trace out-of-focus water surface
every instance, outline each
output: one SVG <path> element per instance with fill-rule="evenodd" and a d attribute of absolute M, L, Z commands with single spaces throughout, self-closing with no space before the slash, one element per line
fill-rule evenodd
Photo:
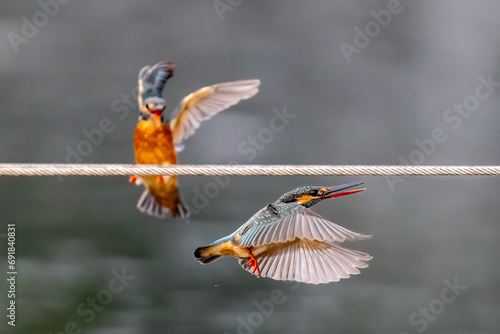
<path fill-rule="evenodd" d="M 499 327 L 500 181 L 495 177 L 411 177 L 389 180 L 383 177 L 190 177 L 179 177 L 180 190 L 188 205 L 197 210 L 188 221 L 169 219 L 162 221 L 141 214 L 134 208 L 142 190 L 128 183 L 127 177 L 4 177 L 0 179 L 1 266 L 7 275 L 5 232 L 9 221 L 17 224 L 17 262 L 16 327 L 7 326 L 7 280 L 0 283 L 2 306 L 0 326 L 1 333 L 323 333 L 494 333 Z M 81 150 L 81 163 L 133 163 L 132 139 L 138 108 L 128 106 L 140 67 L 162 60 L 176 61 L 178 70 L 164 91 L 172 109 L 182 97 L 203 86 L 226 81 L 256 78 L 263 80 L 260 94 L 235 106 L 202 125 L 179 156 L 179 163 L 332 164 L 398 164 L 405 160 L 418 164 L 499 165 L 500 129 L 500 3 L 493 1 L 375 1 L 277 1 L 270 3 L 211 1 L 73 1 L 55 6 L 56 1 L 0 2 L 0 156 L 1 162 L 71 163 L 80 159 L 68 156 L 68 150 Z M 357 232 L 375 236 L 348 246 L 371 253 L 370 267 L 350 279 L 322 286 L 297 285 L 252 277 L 228 257 L 203 267 L 193 257 L 193 249 L 231 233 L 259 209 L 293 187 L 309 184 L 333 185 L 364 180 L 367 192 L 321 203 L 313 209 L 327 218 Z M 98 128 L 102 119 L 109 119 L 113 128 L 88 148 L 83 132 Z M 269 137 L 272 118 L 285 109 L 291 116 Z M 340 47 L 353 46 L 349 63 Z M 252 149 L 251 136 L 258 139 L 258 147 Z M 373 37 L 356 33 L 358 27 Z M 30 30 L 25 21 L 39 25 Z"/>

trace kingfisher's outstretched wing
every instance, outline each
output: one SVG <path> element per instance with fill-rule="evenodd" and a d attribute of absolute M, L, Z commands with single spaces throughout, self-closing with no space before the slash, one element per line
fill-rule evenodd
<path fill-rule="evenodd" d="M 202 121 L 207 120 L 219 112 L 237 103 L 242 100 L 247 99 L 255 95 L 258 91 L 258 87 L 260 84 L 260 80 L 246 80 L 242 81 L 238 81 L 215 84 L 215 85 L 202 88 L 197 91 L 186 96 L 180 103 L 174 113 L 177 116 L 169 123 L 174 136 L 174 142 L 177 146 L 185 139 L 191 136 L 200 125 Z"/>
<path fill-rule="evenodd" d="M 350 241 L 372 237 L 368 235 L 363 235 L 349 230 L 325 219 L 318 214 L 298 204 L 283 204 L 273 203 L 256 213 L 247 223 L 240 227 L 236 234 L 241 235 L 240 245 L 244 247 L 255 247 L 267 245 L 275 243 L 293 242 L 296 238 L 331 243 L 340 243 L 346 241 Z"/>
<path fill-rule="evenodd" d="M 149 97 L 162 97 L 162 92 L 164 88 L 166 82 L 169 78 L 173 76 L 175 68 L 175 64 L 172 62 L 160 62 L 152 66 L 147 66 L 143 67 L 139 73 L 138 77 L 139 95 L 139 104 L 142 105 L 144 100 Z"/>
<path fill-rule="evenodd" d="M 277 280 L 285 280 L 296 281 L 311 284 L 316 284 L 334 282 L 338 281 L 343 278 L 348 278 L 354 274 L 358 274 L 361 272 L 356 268 L 365 268 L 369 266 L 364 262 L 373 258 L 366 253 L 341 247 L 339 245 L 317 241 L 311 241 L 307 239 L 295 239 L 294 241 L 269 245 L 263 253 L 256 255 L 256 259 L 259 265 L 261 277 L 268 277 Z M 255 269 L 249 266 L 247 258 L 239 259 L 239 264 L 246 270 L 253 273 Z"/>

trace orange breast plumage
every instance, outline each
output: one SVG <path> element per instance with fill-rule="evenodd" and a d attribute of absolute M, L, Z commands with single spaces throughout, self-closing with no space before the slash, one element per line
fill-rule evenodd
<path fill-rule="evenodd" d="M 134 147 L 137 164 L 177 164 L 177 160 L 172 132 L 167 124 L 163 124 L 155 119 L 145 121 L 140 121 L 136 128 L 134 138 Z M 179 196 L 177 186 L 177 180 L 176 176 L 143 176 L 139 178 L 146 188 L 137 205 L 140 211 L 160 217 L 164 217 L 165 213 L 162 207 L 169 209 L 173 216 L 177 216 L 186 217 L 188 213 Z"/>
<path fill-rule="evenodd" d="M 134 146 L 137 164 L 177 164 L 177 158 L 174 145 L 172 132 L 167 124 L 155 124 L 155 122 L 149 121 L 141 121 L 136 127 L 134 139 Z"/>

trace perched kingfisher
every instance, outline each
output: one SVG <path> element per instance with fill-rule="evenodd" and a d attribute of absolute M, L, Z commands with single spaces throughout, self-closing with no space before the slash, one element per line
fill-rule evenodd
<path fill-rule="evenodd" d="M 167 80 L 173 76 L 175 67 L 173 62 L 161 62 L 151 66 L 145 66 L 138 74 L 138 101 L 140 113 L 139 122 L 136 128 L 134 138 L 134 149 L 137 164 L 177 164 L 177 154 L 184 148 L 182 142 L 193 134 L 201 122 L 210 118 L 219 112 L 245 99 L 252 97 L 258 92 L 259 80 L 249 80 L 221 83 L 202 88 L 195 92 L 190 94 L 183 99 L 172 114 L 174 118 L 169 122 L 165 117 L 166 102 L 161 95 Z M 166 217 L 169 211 L 174 216 L 187 217 L 189 214 L 179 195 L 176 176 L 131 176 L 130 181 L 139 184 L 143 184 L 146 189 L 139 200 L 137 206 L 140 211 L 160 218 Z"/>
<path fill-rule="evenodd" d="M 227 254 L 239 258 L 239 263 L 245 270 L 262 277 L 267 277 L 277 280 L 287 280 L 315 284 L 335 282 L 361 272 L 356 268 L 369 267 L 365 262 L 372 258 L 369 254 L 341 247 L 340 242 L 371 238 L 371 235 L 364 235 L 351 231 L 325 219 L 308 208 L 325 199 L 344 196 L 359 192 L 366 189 L 348 190 L 363 183 L 352 183 L 332 187 L 314 186 L 305 186 L 297 188 L 283 195 L 275 202 L 264 207 L 233 233 L 206 246 L 197 248 L 194 253 L 197 260 L 205 265 Z"/>

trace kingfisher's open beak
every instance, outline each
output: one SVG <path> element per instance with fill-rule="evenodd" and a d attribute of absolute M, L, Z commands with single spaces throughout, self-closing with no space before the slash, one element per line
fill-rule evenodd
<path fill-rule="evenodd" d="M 149 113 L 151 113 L 154 117 L 155 119 L 160 120 L 163 112 L 166 108 L 165 104 L 161 103 L 149 103 L 145 105 L 145 106 Z"/>
<path fill-rule="evenodd" d="M 326 198 L 331 198 L 344 196 L 349 195 L 366 190 L 365 188 L 361 189 L 352 190 L 344 191 L 344 190 L 358 186 L 364 183 L 362 182 L 358 183 L 353 183 L 336 186 L 325 188 L 327 191 L 322 194 L 321 197 Z"/>
<path fill-rule="evenodd" d="M 152 113 L 155 117 L 156 118 L 161 118 L 161 115 L 162 113 L 155 110 L 155 111 L 152 112 Z"/>
<path fill-rule="evenodd" d="M 161 120 L 162 112 L 163 114 L 163 109 L 157 109 L 149 111 L 154 115 L 155 119 L 160 120 Z"/>

